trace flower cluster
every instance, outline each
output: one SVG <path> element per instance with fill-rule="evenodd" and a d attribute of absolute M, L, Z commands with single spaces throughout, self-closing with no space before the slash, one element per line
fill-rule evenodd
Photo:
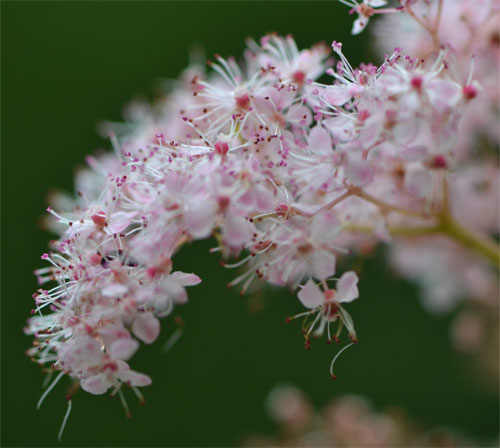
<path fill-rule="evenodd" d="M 498 25 L 500 18 L 500 2 L 496 0 L 479 0 L 472 2 L 466 0 L 440 1 L 435 2 L 415 1 L 402 2 L 398 14 L 386 14 L 375 24 L 374 35 L 378 49 L 382 53 L 391 49 L 395 42 L 416 57 L 425 59 L 443 49 L 453 55 L 449 69 L 458 74 L 462 81 L 464 95 L 470 99 L 452 139 L 454 162 L 449 168 L 449 207 L 455 220 L 477 235 L 499 235 L 499 185 L 498 150 L 500 131 L 500 86 L 498 82 L 498 70 L 500 62 L 500 36 Z M 498 272 L 480 258 L 474 256 L 464 247 L 442 236 L 436 235 L 428 238 L 410 239 L 397 239 L 390 247 L 391 263 L 398 272 L 421 284 L 423 304 L 432 311 L 447 311 L 460 300 L 472 298 L 496 307 L 498 292 Z M 491 255 L 495 256 L 498 264 L 498 248 L 491 244 Z"/>
<path fill-rule="evenodd" d="M 128 125 L 103 125 L 113 144 L 114 153 L 88 159 L 89 168 L 76 177 L 76 198 L 60 195 L 54 198 L 51 227 L 61 235 L 42 258 L 49 265 L 36 271 L 40 285 L 52 284 L 34 293 L 36 306 L 25 330 L 35 336 L 34 347 L 27 352 L 39 363 L 60 372 L 48 390 L 65 374 L 78 381 L 84 390 L 93 394 L 118 393 L 123 399 L 122 386 L 127 384 L 141 397 L 138 387 L 151 384 L 150 377 L 132 370 L 127 363 L 142 343 L 151 344 L 160 334 L 159 318 L 169 315 L 174 307 L 189 300 L 185 288 L 200 283 L 198 275 L 173 270 L 173 256 L 186 242 L 213 237 L 226 267 L 241 270 L 229 286 L 240 286 L 243 293 L 254 283 L 265 282 L 290 288 L 308 310 L 295 317 L 303 316 L 307 348 L 312 334 L 338 340 L 344 326 L 353 342 L 357 338 L 352 320 L 342 304 L 358 298 L 358 277 L 352 270 L 336 276 L 336 260 L 347 252 L 398 236 L 445 235 L 467 253 L 472 252 L 498 263 L 498 253 L 484 234 L 497 230 L 490 199 L 499 193 L 490 186 L 477 190 L 476 183 L 488 171 L 493 182 L 498 172 L 497 164 L 481 162 L 473 149 L 459 152 L 462 117 L 476 100 L 482 80 L 473 73 L 465 76 L 461 66 L 466 65 L 451 48 L 442 45 L 424 57 L 407 56 L 399 47 L 388 53 L 380 65 L 364 64 L 354 69 L 344 54 L 341 43 L 334 41 L 331 50 L 321 44 L 299 52 L 293 38 L 270 34 L 258 41 L 249 41 L 242 63 L 216 55 L 209 72 L 195 65 L 183 72 L 174 91 L 154 107 L 134 103 L 127 112 Z M 354 8 L 361 18 L 370 16 L 384 1 L 366 0 Z M 469 198 L 482 216 L 471 219 Z M 413 13 L 409 0 L 396 11 Z M 354 32 L 367 23 L 358 20 Z"/>
<path fill-rule="evenodd" d="M 271 390 L 267 398 L 267 413 L 278 426 L 272 436 L 256 434 L 246 438 L 243 446 L 252 447 L 324 447 L 328 446 L 355 447 L 407 447 L 411 446 L 440 447 L 446 446 L 465 447 L 477 445 L 477 441 L 460 433 L 456 429 L 445 427 L 424 428 L 421 424 L 414 420 L 401 408 L 394 406 L 385 410 L 377 410 L 367 398 L 357 395 L 336 396 L 320 408 L 315 407 L 305 392 L 292 385 L 280 384 Z"/>

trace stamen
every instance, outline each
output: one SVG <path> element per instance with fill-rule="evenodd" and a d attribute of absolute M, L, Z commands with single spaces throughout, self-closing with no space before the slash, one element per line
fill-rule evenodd
<path fill-rule="evenodd" d="M 252 258 L 250 255 L 235 263 L 230 264 L 222 262 L 221 263 L 222 266 L 230 269 L 239 267 L 243 265 L 251 259 Z"/>
<path fill-rule="evenodd" d="M 61 371 L 54 381 L 51 384 L 45 391 L 42 395 L 37 404 L 37 409 L 41 409 L 40 408 L 44 400 L 50 392 L 64 375 L 64 373 L 65 372 Z"/>
<path fill-rule="evenodd" d="M 131 419 L 132 415 L 130 412 L 128 405 L 124 396 L 122 392 L 121 388 L 118 389 L 118 394 L 123 407 L 126 413 L 126 417 Z"/>
<path fill-rule="evenodd" d="M 314 320 L 310 326 L 307 332 L 307 336 L 309 336 L 311 332 L 317 323 L 320 318 L 321 318 L 322 314 L 323 313 L 319 312 Z"/>
<path fill-rule="evenodd" d="M 131 386 L 132 391 L 134 392 L 138 399 L 140 404 L 143 405 L 147 404 L 146 403 L 146 401 L 143 395 L 137 387 L 133 386 Z"/>
<path fill-rule="evenodd" d="M 353 345 L 354 345 L 354 342 L 351 342 L 346 346 L 341 349 L 334 357 L 331 363 L 330 368 L 330 373 L 332 377 L 332 379 L 336 380 L 336 376 L 333 373 L 333 368 L 336 361 L 341 354 L 342 353 L 348 348 Z"/>
<path fill-rule="evenodd" d="M 62 422 L 61 427 L 58 434 L 58 442 L 60 442 L 62 437 L 62 435 L 71 412 L 72 406 L 72 400 L 71 395 L 67 397 L 68 404 L 66 412 Z"/>
<path fill-rule="evenodd" d="M 181 328 L 177 328 L 164 345 L 162 349 L 163 353 L 168 353 L 178 340 L 179 340 L 183 333 L 183 329 Z"/>

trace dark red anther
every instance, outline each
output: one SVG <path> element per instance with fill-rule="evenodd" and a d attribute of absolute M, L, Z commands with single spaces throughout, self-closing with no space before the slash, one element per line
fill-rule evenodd
<path fill-rule="evenodd" d="M 447 161 L 445 156 L 443 155 L 437 155 L 433 157 L 430 164 L 432 168 L 443 169 L 447 167 Z"/>
<path fill-rule="evenodd" d="M 112 361 L 105 363 L 102 370 L 104 371 L 108 369 L 112 371 L 116 371 L 118 370 L 118 366 L 117 366 L 116 362 Z"/>
<path fill-rule="evenodd" d="M 288 211 L 288 209 L 289 209 L 287 204 L 283 204 L 283 203 L 278 205 L 275 210 L 277 214 L 281 216 L 285 215 Z"/>
<path fill-rule="evenodd" d="M 337 378 L 336 375 L 332 374 L 331 373 L 331 377 L 334 382 Z"/>
<path fill-rule="evenodd" d="M 298 84 L 299 86 L 303 84 L 306 76 L 304 72 L 300 70 L 296 70 L 292 75 L 292 78 L 294 82 Z"/>
<path fill-rule="evenodd" d="M 411 79 L 411 84 L 413 88 L 414 88 L 418 91 L 420 91 L 423 84 L 423 78 L 419 76 L 416 76 Z"/>
<path fill-rule="evenodd" d="M 225 195 L 219 195 L 217 198 L 218 206 L 219 204 L 219 209 L 222 211 L 224 211 L 229 207 L 230 203 L 230 197 L 229 197 Z"/>
<path fill-rule="evenodd" d="M 225 142 L 223 142 L 217 141 L 214 146 L 216 153 L 222 155 L 226 155 L 229 150 L 229 144 Z"/>
<path fill-rule="evenodd" d="M 290 317 L 286 317 L 285 319 L 285 323 L 290 323 L 292 320 L 292 318 Z"/>
<path fill-rule="evenodd" d="M 474 86 L 470 84 L 463 87 L 463 93 L 466 99 L 471 100 L 476 97 L 478 93 L 478 89 Z"/>
<path fill-rule="evenodd" d="M 244 110 L 248 109 L 250 101 L 250 99 L 248 95 L 246 94 L 242 94 L 244 95 L 238 96 L 235 99 L 237 107 Z"/>
<path fill-rule="evenodd" d="M 370 112 L 367 110 L 363 109 L 358 112 L 358 117 L 359 121 L 365 121 L 370 116 Z"/>

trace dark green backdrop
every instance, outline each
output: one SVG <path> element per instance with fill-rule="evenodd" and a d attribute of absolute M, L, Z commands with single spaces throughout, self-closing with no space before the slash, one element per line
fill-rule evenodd
<path fill-rule="evenodd" d="M 37 413 L 35 405 L 41 393 L 42 373 L 22 354 L 31 342 L 21 331 L 32 304 L 31 294 L 37 287 L 31 270 L 41 265 L 40 257 L 50 236 L 39 225 L 49 189 L 71 189 L 74 169 L 93 149 L 110 146 L 95 133 L 96 124 L 103 119 L 120 120 L 122 105 L 138 94 L 148 96 L 154 91 L 154 80 L 175 76 L 187 65 L 190 48 L 199 43 L 209 54 L 240 55 L 248 34 L 257 38 L 268 31 L 294 34 L 300 47 L 319 41 L 344 40 L 345 52 L 355 64 L 368 57 L 368 36 L 349 37 L 352 20 L 346 8 L 333 2 L 2 2 L 2 281 L 1 376 L 2 446 L 56 446 L 56 435 L 65 410 L 64 387 L 57 387 Z M 300 309 L 296 299 L 284 292 L 266 291 L 259 296 L 264 309 L 252 313 L 256 299 L 243 298 L 223 287 L 232 274 L 218 267 L 217 258 L 207 253 L 210 244 L 198 244 L 181 251 L 177 267 L 200 274 L 204 284 L 190 290 L 190 303 L 177 311 L 187 323 L 185 335 L 167 356 L 159 351 L 172 327 L 167 320 L 158 344 L 141 349 L 132 362 L 133 367 L 154 377 L 154 385 L 144 390 L 148 403 L 144 409 L 129 398 L 134 418 L 126 420 L 118 400 L 78 393 L 62 445 L 72 446 L 225 446 L 238 444 L 245 435 L 274 430 L 264 411 L 264 397 L 276 383 L 286 381 L 302 387 L 319 406 L 338 394 L 353 393 L 366 395 L 379 409 L 394 405 L 403 406 L 422 426 L 447 425 L 455 427 L 486 440 L 498 433 L 498 402 L 495 394 L 482 385 L 473 366 L 451 349 L 448 338 L 450 317 L 430 317 L 419 306 L 416 289 L 393 276 L 378 258 L 365 262 L 361 284 L 362 297 L 350 306 L 361 342 L 343 355 L 336 370 L 339 380 L 333 384 L 327 370 L 335 348 L 318 342 L 306 353 L 298 325 L 285 325 L 282 319 Z"/>

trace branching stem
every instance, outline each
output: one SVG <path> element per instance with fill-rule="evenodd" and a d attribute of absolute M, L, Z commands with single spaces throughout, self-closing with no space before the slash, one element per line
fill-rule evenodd
<path fill-rule="evenodd" d="M 405 227 L 389 227 L 388 230 L 391 235 L 396 236 L 422 236 L 432 234 L 439 234 L 447 236 L 463 246 L 480 255 L 487 259 L 500 269 L 500 248 L 497 242 L 485 235 L 480 234 L 474 230 L 464 227 L 454 219 L 451 213 L 449 205 L 448 185 L 446 179 L 443 179 L 443 199 L 442 208 L 436 215 L 426 216 L 418 212 L 399 208 L 385 203 L 360 190 L 354 194 L 388 211 L 393 211 L 405 214 L 437 219 L 437 223 L 433 225 Z M 375 229 L 371 226 L 346 225 L 344 229 L 356 232 L 369 233 L 373 233 Z"/>

